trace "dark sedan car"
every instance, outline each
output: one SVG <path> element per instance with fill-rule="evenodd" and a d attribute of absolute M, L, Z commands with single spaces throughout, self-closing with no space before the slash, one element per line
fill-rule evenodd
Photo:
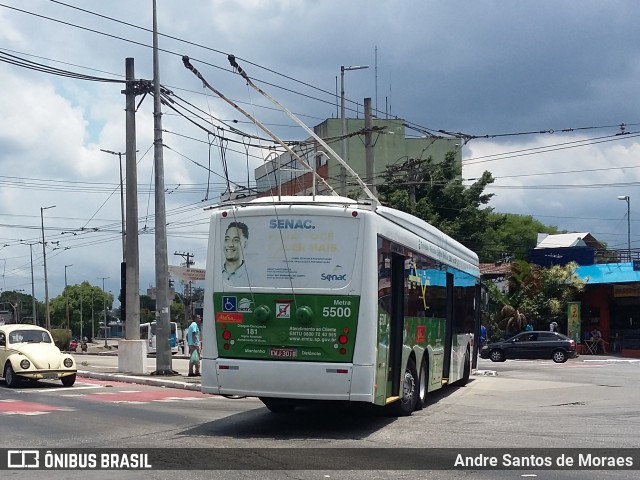
<path fill-rule="evenodd" d="M 549 358 L 558 363 L 563 363 L 569 358 L 576 356 L 576 342 L 565 335 L 556 332 L 544 331 L 527 331 L 516 335 L 510 339 L 486 345 L 480 350 L 480 358 L 489 359 L 495 362 L 502 362 L 508 359 L 545 359 Z"/>

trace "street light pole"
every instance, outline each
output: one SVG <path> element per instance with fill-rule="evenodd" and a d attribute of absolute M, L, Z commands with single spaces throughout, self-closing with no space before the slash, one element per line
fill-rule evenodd
<path fill-rule="evenodd" d="M 67 268 L 74 265 L 72 264 L 64 265 L 65 271 L 65 292 L 64 292 L 66 303 L 66 328 L 69 329 L 69 305 L 67 287 Z"/>
<path fill-rule="evenodd" d="M 119 156 L 120 182 L 121 211 L 122 238 L 122 245 L 123 263 L 126 259 L 126 246 L 125 215 L 124 204 L 123 181 L 122 159 L 122 155 L 127 153 L 125 152 L 117 152 L 109 150 L 103 149 L 99 149 L 103 152 Z"/>
<path fill-rule="evenodd" d="M 121 281 L 120 290 L 120 302 L 121 304 L 120 313 L 121 320 L 126 324 L 126 263 L 126 239 L 125 206 L 123 187 L 123 178 L 122 155 L 126 155 L 128 152 L 117 152 L 104 149 L 100 149 L 103 152 L 119 156 L 120 182 L 121 212 L 122 240 L 122 257 L 120 281 Z M 127 194 L 129 197 L 129 192 Z"/>
<path fill-rule="evenodd" d="M 47 266 L 46 259 L 46 246 L 44 230 L 43 211 L 47 209 L 53 208 L 56 206 L 54 205 L 46 207 L 41 207 L 41 218 L 42 240 L 43 252 L 44 272 L 45 294 L 45 309 L 46 329 L 49 330 L 51 329 L 50 320 L 49 297 L 48 292 Z"/>
<path fill-rule="evenodd" d="M 29 243 L 30 251 L 31 273 L 31 282 L 32 304 L 32 320 L 34 325 L 37 325 L 36 301 L 35 298 L 34 283 L 33 260 L 33 255 L 32 248 L 33 244 Z"/>
<path fill-rule="evenodd" d="M 91 342 L 94 342 L 95 337 L 94 318 L 94 293 L 93 288 L 92 286 L 91 297 Z"/>
<path fill-rule="evenodd" d="M 82 289 L 80 292 L 80 337 L 81 341 L 84 341 L 83 330 L 83 306 Z"/>
<path fill-rule="evenodd" d="M 631 245 L 630 222 L 630 197 L 629 195 L 625 195 L 616 197 L 620 200 L 625 200 L 627 203 L 627 210 L 628 242 L 628 259 L 630 263 L 631 261 Z"/>
<path fill-rule="evenodd" d="M 343 160 L 347 163 L 347 138 L 346 140 L 347 128 L 346 112 L 345 101 L 344 72 L 347 71 L 366 69 L 370 66 L 365 65 L 363 66 L 341 66 L 341 108 L 342 130 L 341 155 Z M 346 171 L 344 167 L 341 167 L 341 179 L 340 192 L 344 197 L 346 194 Z"/>
<path fill-rule="evenodd" d="M 105 283 L 105 279 L 109 279 L 111 277 L 98 277 L 102 279 L 103 298 L 104 320 L 104 344 L 105 348 L 108 347 L 107 340 L 107 319 L 106 300 Z"/>

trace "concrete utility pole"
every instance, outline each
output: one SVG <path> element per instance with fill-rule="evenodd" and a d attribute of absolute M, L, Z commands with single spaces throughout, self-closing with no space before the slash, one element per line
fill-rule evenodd
<path fill-rule="evenodd" d="M 155 0 L 153 4 L 153 77 L 154 117 L 154 168 L 155 190 L 155 248 L 156 304 L 157 346 L 155 375 L 172 375 L 177 373 L 172 370 L 172 361 L 170 345 L 170 329 L 168 291 L 168 262 L 166 228 L 166 218 L 164 184 L 163 147 L 161 112 L 161 98 L 158 47 L 157 12 Z"/>
<path fill-rule="evenodd" d="M 134 58 L 126 58 L 126 78 L 127 82 L 126 99 L 126 202 L 127 209 L 126 228 L 126 252 L 122 262 L 126 260 L 125 275 L 125 288 L 126 334 L 126 340 L 140 340 L 139 327 L 140 321 L 139 274 L 138 212 L 136 151 L 135 92 Z"/>
<path fill-rule="evenodd" d="M 126 76 L 126 89 L 121 93 L 125 93 L 126 114 L 126 223 L 123 218 L 123 227 L 126 231 L 123 238 L 124 243 L 123 260 L 120 273 L 121 279 L 121 318 L 125 325 L 125 338 L 119 342 L 118 366 L 120 371 L 125 372 L 146 373 L 146 345 L 144 340 L 140 340 L 139 264 L 138 217 L 136 148 L 135 99 L 136 95 L 140 90 L 135 79 L 134 58 L 126 58 L 125 62 Z"/>

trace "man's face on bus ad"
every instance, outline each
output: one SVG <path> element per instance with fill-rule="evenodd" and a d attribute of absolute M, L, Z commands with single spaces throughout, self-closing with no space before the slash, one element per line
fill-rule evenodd
<path fill-rule="evenodd" d="M 236 227 L 230 227 L 226 232 L 224 240 L 224 252 L 226 260 L 231 261 L 239 261 L 242 257 L 242 251 L 246 246 L 246 242 L 247 240 L 240 229 Z"/>

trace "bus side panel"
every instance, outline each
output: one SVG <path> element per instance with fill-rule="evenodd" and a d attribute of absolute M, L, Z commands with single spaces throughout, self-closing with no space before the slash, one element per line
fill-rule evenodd
<path fill-rule="evenodd" d="M 477 303 L 476 295 L 477 287 L 476 281 L 466 274 L 458 271 L 456 275 L 453 299 L 453 335 L 451 353 L 451 364 L 449 372 L 449 378 L 451 383 L 463 378 L 467 351 L 471 354 L 471 339 L 475 326 Z"/>
<path fill-rule="evenodd" d="M 220 359 L 216 361 L 207 361 L 207 368 L 203 367 L 204 379 L 207 386 L 202 391 L 227 395 L 246 395 L 262 397 L 291 398 L 313 400 L 372 401 L 369 378 L 373 375 L 372 367 L 361 367 L 343 364 L 277 361 L 259 361 L 228 359 Z M 354 391 L 354 387 L 361 388 L 365 391 Z M 210 378 L 215 371 L 216 379 Z M 278 374 L 274 375 L 275 370 Z"/>
<path fill-rule="evenodd" d="M 464 376 L 465 355 L 470 343 L 470 339 L 469 335 L 463 334 L 454 335 L 454 344 L 451 355 L 451 368 L 449 374 L 450 383 L 460 380 Z"/>

